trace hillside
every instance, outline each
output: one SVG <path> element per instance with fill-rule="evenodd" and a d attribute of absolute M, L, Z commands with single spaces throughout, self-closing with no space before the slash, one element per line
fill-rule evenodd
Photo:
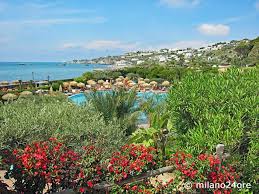
<path fill-rule="evenodd" d="M 117 66 L 129 66 L 140 65 L 146 63 L 157 63 L 166 64 L 172 66 L 185 66 L 189 67 L 196 66 L 194 67 L 207 66 L 214 66 L 227 65 L 225 64 L 236 66 L 251 66 L 259 64 L 259 36 L 255 39 L 251 40 L 247 39 L 239 40 L 234 40 L 230 42 L 222 42 L 207 46 L 196 49 L 192 48 L 180 49 L 171 49 L 167 48 L 159 50 L 151 51 L 139 51 L 127 53 L 119 56 L 112 56 L 102 57 L 94 59 L 89 60 L 85 59 L 79 60 L 78 59 L 68 62 L 71 63 L 80 63 L 84 64 L 89 63 L 93 64 L 97 63 L 102 64 L 111 64 Z"/>

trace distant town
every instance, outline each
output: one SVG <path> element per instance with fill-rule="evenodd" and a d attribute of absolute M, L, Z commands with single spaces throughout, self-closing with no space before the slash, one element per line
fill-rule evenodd
<path fill-rule="evenodd" d="M 107 56 L 89 60 L 87 59 L 75 59 L 66 63 L 87 64 L 107 64 L 112 65 L 116 67 L 126 67 L 130 66 L 139 65 L 150 62 L 155 63 L 175 65 L 184 66 L 188 67 L 198 63 L 205 63 L 210 66 L 214 66 L 229 65 L 237 62 L 239 66 L 253 66 L 256 62 L 257 58 L 250 60 L 243 60 L 248 57 L 251 50 L 245 48 L 251 46 L 258 38 L 254 40 L 245 39 L 241 40 L 235 40 L 228 42 L 221 42 L 211 45 L 205 47 L 197 48 L 175 49 L 166 48 L 158 50 L 146 51 L 139 51 L 126 53 L 122 55 L 116 56 Z M 244 53 L 247 49 L 249 53 Z M 240 59 L 239 62 L 235 60 Z M 258 49 L 256 45 L 255 49 Z"/>

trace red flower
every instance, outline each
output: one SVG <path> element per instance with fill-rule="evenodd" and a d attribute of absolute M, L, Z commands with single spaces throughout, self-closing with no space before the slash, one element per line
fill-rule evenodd
<path fill-rule="evenodd" d="M 93 186 L 94 186 L 92 181 L 88 181 L 87 183 L 88 187 L 93 188 Z"/>
<path fill-rule="evenodd" d="M 138 188 L 138 186 L 136 185 L 132 187 L 131 188 L 132 191 L 136 191 Z"/>
<path fill-rule="evenodd" d="M 80 193 L 84 193 L 85 191 L 85 190 L 82 186 L 79 190 Z"/>
<path fill-rule="evenodd" d="M 200 154 L 198 157 L 199 160 L 203 161 L 207 159 L 207 156 L 204 154 Z"/>

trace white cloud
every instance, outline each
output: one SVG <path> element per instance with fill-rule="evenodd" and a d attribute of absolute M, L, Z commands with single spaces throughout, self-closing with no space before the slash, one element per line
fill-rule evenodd
<path fill-rule="evenodd" d="M 201 0 L 160 0 L 160 3 L 166 5 L 170 7 L 192 7 L 197 5 L 200 4 Z"/>
<path fill-rule="evenodd" d="M 255 6 L 256 10 L 259 11 L 259 1 L 256 1 Z"/>
<path fill-rule="evenodd" d="M 128 51 L 136 49 L 138 45 L 138 43 L 126 42 L 110 40 L 94 40 L 96 41 L 92 41 L 85 44 L 67 43 L 64 44 L 59 48 L 64 49 L 79 49 L 96 50 L 113 50 L 120 49 L 118 50 Z"/>
<path fill-rule="evenodd" d="M 210 36 L 227 36 L 230 32 L 230 27 L 226 25 L 220 24 L 203 24 L 198 27 L 198 31 L 202 34 Z"/>

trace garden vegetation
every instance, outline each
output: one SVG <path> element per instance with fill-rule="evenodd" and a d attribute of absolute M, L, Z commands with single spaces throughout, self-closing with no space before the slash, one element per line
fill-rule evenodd
<path fill-rule="evenodd" d="M 8 170 L 7 177 L 14 178 L 16 191 L 23 192 L 33 188 L 32 193 L 54 192 L 66 189 L 72 189 L 80 193 L 95 193 L 99 192 L 122 193 L 170 193 L 174 192 L 243 193 L 257 193 L 258 189 L 258 153 L 259 148 L 258 119 L 259 111 L 258 107 L 259 97 L 258 92 L 259 72 L 257 67 L 249 69 L 231 69 L 224 73 L 217 73 L 213 70 L 191 71 L 185 69 L 183 75 L 176 70 L 174 74 L 166 74 L 162 67 L 152 66 L 145 71 L 138 68 L 122 70 L 121 75 L 140 76 L 145 78 L 174 80 L 173 85 L 166 99 L 158 104 L 151 100 L 141 105 L 142 111 L 148 114 L 150 128 L 136 130 L 138 109 L 135 108 L 136 93 L 119 91 L 104 95 L 93 93 L 88 96 L 90 102 L 83 106 L 76 106 L 62 96 L 31 97 L 0 105 L 0 141 L 2 161 L 2 168 Z M 251 183 L 252 187 L 248 189 L 231 189 L 219 188 L 204 190 L 193 187 L 188 189 L 182 187 L 182 183 L 187 181 L 196 182 L 231 183 L 240 182 Z M 215 147 L 219 144 L 224 144 L 225 148 L 224 152 L 215 154 Z M 153 175 L 159 175 L 159 171 L 164 173 L 164 175 L 149 178 Z M 165 173 L 169 179 L 165 179 Z"/>

